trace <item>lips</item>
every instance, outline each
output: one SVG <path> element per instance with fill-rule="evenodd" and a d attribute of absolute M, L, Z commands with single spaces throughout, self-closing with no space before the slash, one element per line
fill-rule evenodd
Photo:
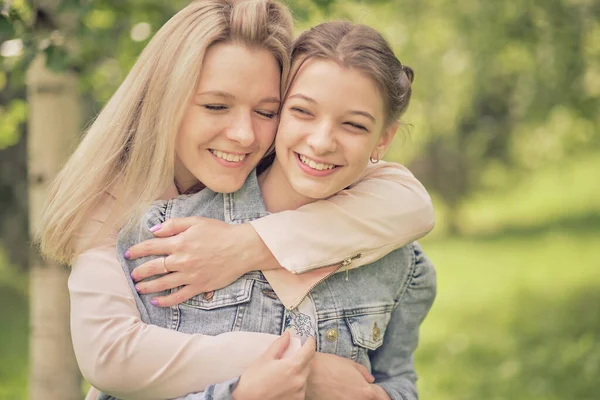
<path fill-rule="evenodd" d="M 300 161 L 304 164 L 315 170 L 321 171 L 326 170 L 331 170 L 339 166 L 332 164 L 324 163 L 310 158 L 298 153 L 296 153 Z"/>
<path fill-rule="evenodd" d="M 332 164 L 327 164 L 320 162 L 318 162 L 298 153 L 295 153 L 295 157 L 299 167 L 301 171 L 313 177 L 325 177 L 330 175 L 338 171 L 340 166 Z M 313 163 L 314 167 L 311 166 Z"/>

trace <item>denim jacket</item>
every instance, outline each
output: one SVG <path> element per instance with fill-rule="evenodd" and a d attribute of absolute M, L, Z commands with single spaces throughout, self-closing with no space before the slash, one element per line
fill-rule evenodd
<path fill-rule="evenodd" d="M 332 275 L 312 289 L 309 294 L 316 311 L 317 351 L 333 354 L 351 359 L 367 367 L 380 385 L 392 399 L 410 400 L 417 399 L 413 354 L 417 346 L 419 327 L 432 305 L 436 291 L 435 269 L 416 242 L 397 250 L 369 265 L 342 273 Z M 252 173 L 239 191 L 228 194 L 216 193 L 208 189 L 192 195 L 183 195 L 167 201 L 155 201 L 139 222 L 132 223 L 120 233 L 117 242 L 118 255 L 132 290 L 143 322 L 192 334 L 215 335 L 232 331 L 249 331 L 281 335 L 283 331 L 287 311 L 261 272 L 255 271 L 245 274 L 225 288 L 212 292 L 200 294 L 178 305 L 170 307 L 154 307 L 150 302 L 156 295 L 165 295 L 173 291 L 143 295 L 137 293 L 130 275 L 134 268 L 150 260 L 153 256 L 132 260 L 124 259 L 123 254 L 132 245 L 154 237 L 148 228 L 174 217 L 199 216 L 218 219 L 230 223 L 244 223 L 268 214 L 262 198 L 256 175 Z M 181 399 L 197 400 L 228 399 L 237 383 L 237 379 L 211 385 L 203 392 L 189 394 Z M 111 396 L 101 395 L 97 400 L 108 400 Z"/>

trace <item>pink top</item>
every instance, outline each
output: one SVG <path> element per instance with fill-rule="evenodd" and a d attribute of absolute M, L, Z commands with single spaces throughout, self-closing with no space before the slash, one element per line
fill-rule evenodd
<path fill-rule="evenodd" d="M 95 387 L 118 398 L 137 399 L 160 399 L 177 397 L 192 392 L 202 391 L 209 384 L 223 381 L 239 375 L 262 354 L 277 336 L 251 332 L 232 332 L 215 336 L 191 335 L 143 323 L 116 255 L 116 230 L 96 241 L 93 248 L 83 251 L 73 262 L 68 284 L 71 302 L 71 333 L 76 357 L 83 376 Z M 284 269 L 263 272 L 284 305 L 288 307 L 296 305 L 314 285 L 339 267 L 319 268 L 327 265 L 339 263 L 360 253 L 362 257 L 354 259 L 348 269 L 371 263 L 392 251 L 423 236 L 433 228 L 434 216 L 431 201 L 425 189 L 406 168 L 394 163 L 381 163 L 369 166 L 359 182 L 348 189 L 329 199 L 304 206 L 297 210 L 273 214 L 251 223 L 254 228 Z M 80 243 L 101 227 L 114 200 L 107 192 L 102 202 L 82 230 Z M 93 389 L 86 398 L 92 398 L 98 393 Z M 175 193 L 171 187 L 166 194 L 170 198 Z M 285 227 L 286 235 L 278 234 Z"/>

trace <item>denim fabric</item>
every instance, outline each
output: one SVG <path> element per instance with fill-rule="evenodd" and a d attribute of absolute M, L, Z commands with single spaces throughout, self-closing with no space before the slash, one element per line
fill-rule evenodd
<path fill-rule="evenodd" d="M 334 274 L 314 288 L 309 295 L 315 306 L 317 321 L 317 350 L 351 359 L 366 366 L 376 378 L 376 382 L 394 399 L 408 400 L 417 399 L 416 378 L 413 362 L 413 353 L 417 346 L 419 326 L 431 307 L 436 293 L 435 269 L 416 242 L 397 250 L 372 264 L 343 273 Z M 216 291 L 212 297 L 200 294 L 179 305 L 166 308 L 152 306 L 149 301 L 156 296 L 168 294 L 138 295 L 130 278 L 131 271 L 152 257 L 126 261 L 123 256 L 124 252 L 135 243 L 154 237 L 149 228 L 172 217 L 199 216 L 219 219 L 229 223 L 243 223 L 268 214 L 262 199 L 256 176 L 253 172 L 239 191 L 232 194 L 219 194 L 206 189 L 196 194 L 154 203 L 140 221 L 132 224 L 120 233 L 117 242 L 118 255 L 128 279 L 144 322 L 184 332 L 212 335 L 233 331 L 248 331 L 281 334 L 284 326 L 286 311 L 261 272 L 256 271 L 244 275 L 227 287 Z M 186 397 L 190 399 L 206 399 L 206 397 Z"/>

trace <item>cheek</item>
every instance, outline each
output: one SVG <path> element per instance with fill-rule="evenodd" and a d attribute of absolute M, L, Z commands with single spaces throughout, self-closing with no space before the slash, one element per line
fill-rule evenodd
<path fill-rule="evenodd" d="M 349 160 L 353 164 L 353 169 L 358 170 L 358 172 L 362 171 L 368 164 L 372 151 L 375 147 L 375 143 L 371 140 L 356 140 L 351 143 L 347 143 L 346 148 L 346 154 Z"/>
<path fill-rule="evenodd" d="M 260 147 L 270 147 L 275 140 L 278 128 L 278 120 L 266 121 L 258 121 L 258 126 L 255 130 L 257 137 L 260 142 Z"/>
<path fill-rule="evenodd" d="M 278 151 L 287 149 L 300 144 L 305 140 L 306 133 L 311 131 L 307 122 L 290 117 L 282 116 L 277 133 L 276 143 L 276 147 Z"/>

